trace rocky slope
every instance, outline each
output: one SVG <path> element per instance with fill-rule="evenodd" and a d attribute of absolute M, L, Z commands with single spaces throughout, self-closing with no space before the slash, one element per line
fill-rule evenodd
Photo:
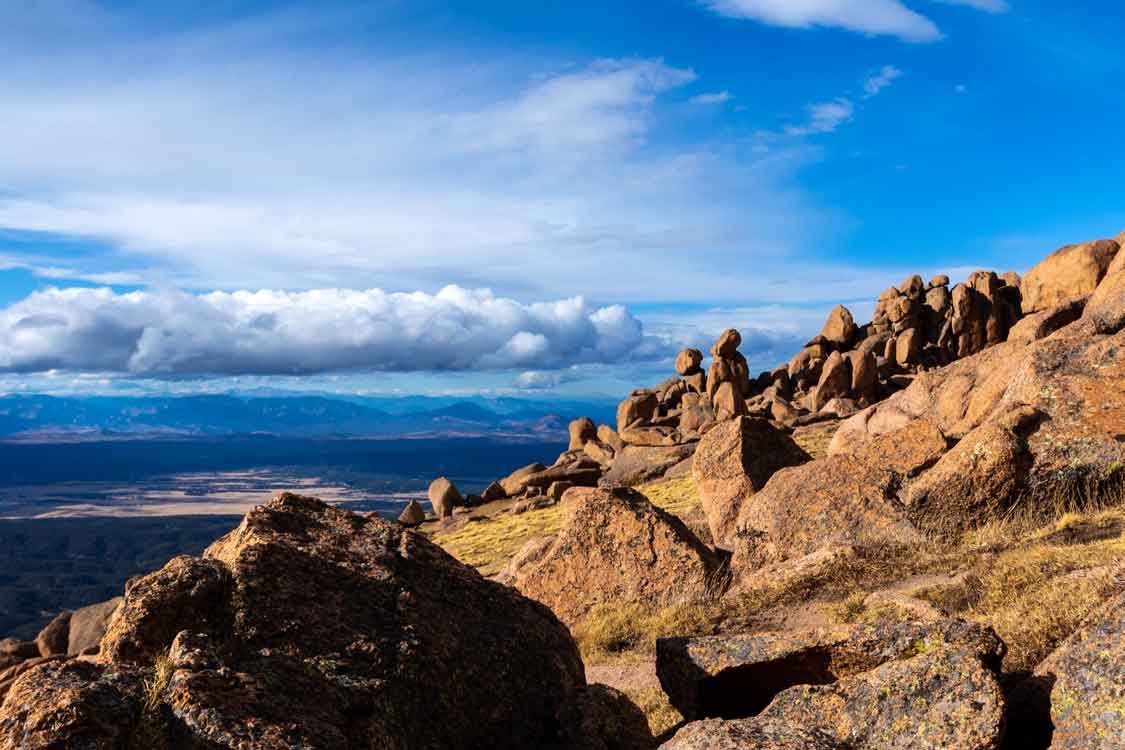
<path fill-rule="evenodd" d="M 967 748 L 1125 748 L 1125 353 L 1125 259 L 1118 240 L 1062 248 L 1020 279 L 981 272 L 949 290 L 949 279 L 912 280 L 883 294 L 873 322 L 858 326 L 842 307 L 792 363 L 751 380 L 732 330 L 716 341 L 706 373 L 700 351 L 682 352 L 674 379 L 623 400 L 614 427 L 576 419 L 569 448 L 552 466 L 534 463 L 496 482 L 479 497 L 464 497 L 445 479 L 431 486 L 431 514 L 412 506 L 398 525 L 338 510 L 312 499 L 286 494 L 259 508 L 199 558 L 180 558 L 129 585 L 121 601 L 56 618 L 35 643 L 0 643 L 0 750 L 180 748 L 232 749 L 493 747 L 596 748 Z M 657 740 L 631 698 L 585 679 L 594 642 L 606 653 L 650 658 L 672 719 Z M 539 514 L 551 517 L 489 581 L 427 540 Z M 694 494 L 673 513 L 631 487 L 660 476 Z M 802 449 L 802 430 L 845 417 L 826 452 Z"/>

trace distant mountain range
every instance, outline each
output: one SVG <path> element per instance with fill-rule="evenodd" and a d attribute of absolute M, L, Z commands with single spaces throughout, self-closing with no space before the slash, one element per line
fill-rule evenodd
<path fill-rule="evenodd" d="M 579 416 L 589 416 L 600 422 L 612 420 L 615 404 L 605 401 L 588 402 L 476 397 L 461 398 L 416 396 L 396 397 L 345 397 L 271 394 L 267 395 L 206 395 L 151 397 L 61 397 L 41 395 L 12 395 L 0 397 L 0 438 L 41 440 L 110 437 L 210 436 L 264 433 L 285 436 L 498 435 L 549 437 L 565 432 L 568 421 Z"/>

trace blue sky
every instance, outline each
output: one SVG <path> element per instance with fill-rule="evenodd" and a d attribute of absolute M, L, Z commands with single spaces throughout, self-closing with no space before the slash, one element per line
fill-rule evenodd
<path fill-rule="evenodd" d="M 640 2 L 153 3 L 0 0 L 0 367 L 0 390 L 199 390 L 266 384 L 322 388 L 328 378 L 347 391 L 613 393 L 661 376 L 679 345 L 705 344 L 728 324 L 744 329 L 747 356 L 761 369 L 788 358 L 837 301 L 863 316 L 880 290 L 914 272 L 960 277 L 976 267 L 1024 270 L 1060 244 L 1118 234 L 1125 226 L 1121 192 L 1125 12 L 1113 2 L 1065 4 L 1019 0 L 675 0 Z"/>

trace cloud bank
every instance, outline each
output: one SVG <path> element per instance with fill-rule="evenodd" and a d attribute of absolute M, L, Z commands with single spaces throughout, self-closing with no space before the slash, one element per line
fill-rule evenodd
<path fill-rule="evenodd" d="M 528 305 L 494 295 L 489 291 L 447 286 L 436 294 L 326 289 L 302 292 L 260 291 L 216 292 L 197 296 L 172 290 L 119 293 L 103 288 L 47 289 L 0 311 L 0 372 L 83 371 L 166 377 L 216 375 L 292 375 L 347 371 L 441 371 L 563 368 L 574 364 L 619 362 L 651 352 L 652 342 L 645 342 L 640 322 L 622 306 L 593 307 L 580 297 Z"/>

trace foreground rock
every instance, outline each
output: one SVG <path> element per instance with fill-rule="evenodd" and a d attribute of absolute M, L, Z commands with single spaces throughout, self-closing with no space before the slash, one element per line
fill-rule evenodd
<path fill-rule="evenodd" d="M 546 608 L 480 576 L 422 538 L 373 516 L 362 517 L 308 498 L 286 494 L 251 512 L 237 529 L 211 546 L 201 558 L 178 558 L 163 569 L 132 583 L 110 623 L 98 665 L 41 665 L 18 676 L 0 713 L 0 737 L 21 738 L 40 731 L 33 745 L 18 739 L 4 748 L 72 747 L 70 736 L 92 737 L 90 747 L 112 747 L 141 712 L 142 692 L 126 676 L 134 669 L 148 670 L 155 655 L 168 653 L 175 669 L 159 700 L 179 743 L 191 747 L 261 748 L 568 747 L 578 744 L 574 717 L 587 699 L 582 665 L 570 634 Z M 78 735 L 73 722 L 96 716 L 97 734 Z"/>
<path fill-rule="evenodd" d="M 783 690 L 757 718 L 689 724 L 661 748 L 668 750 L 691 750 L 717 747 L 746 749 L 765 747 L 830 748 L 837 750 L 878 750 L 895 749 L 994 750 L 999 747 L 1003 726 L 1003 698 L 995 677 L 971 650 L 943 646 L 902 661 L 891 661 L 875 669 L 825 685 L 805 685 Z M 756 744 L 763 735 L 768 744 Z"/>
<path fill-rule="evenodd" d="M 1125 747 L 1125 592 L 1115 597 L 1093 615 L 1035 670 L 1035 678 L 1049 685 L 1050 713 L 1054 728 L 1051 748 L 1071 750 L 1091 750 L 1113 747 Z"/>
<path fill-rule="evenodd" d="M 693 460 L 692 476 L 711 530 L 712 538 L 718 546 L 729 547 L 742 503 L 763 487 L 778 469 L 805 463 L 811 459 L 789 436 L 764 420 L 740 417 L 721 424 L 709 431 L 700 443 Z"/>
<path fill-rule="evenodd" d="M 713 594 L 716 561 L 712 552 L 700 543 L 679 519 L 652 505 L 642 494 L 626 488 L 606 489 L 574 489 L 567 493 L 562 505 L 567 518 L 551 545 L 520 570 L 514 571 L 514 585 L 521 593 L 550 607 L 560 619 L 571 625 L 599 604 L 639 601 L 657 605 L 699 600 Z"/>
<path fill-rule="evenodd" d="M 911 622 L 886 625 L 840 625 L 798 632 L 660 639 L 657 643 L 657 672 L 667 696 L 685 718 L 742 718 L 757 715 L 783 690 L 796 685 L 822 685 L 873 669 L 890 661 L 907 658 L 938 647 L 953 645 L 970 650 L 981 662 L 998 672 L 1005 648 L 991 628 L 956 620 L 929 622 Z"/>

